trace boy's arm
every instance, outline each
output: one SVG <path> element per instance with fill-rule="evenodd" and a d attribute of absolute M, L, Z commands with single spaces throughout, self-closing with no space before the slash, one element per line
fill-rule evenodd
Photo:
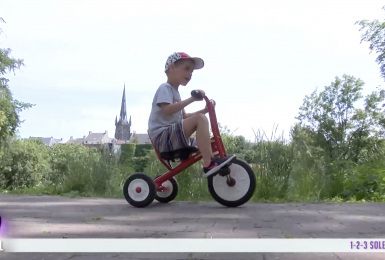
<path fill-rule="evenodd" d="M 185 115 L 184 108 L 185 107 L 195 101 L 196 101 L 196 99 L 192 97 L 191 97 L 184 100 L 171 104 L 167 103 L 162 103 L 158 105 L 161 107 L 163 113 L 167 114 L 165 115 L 170 115 L 175 113 L 181 110 L 183 110 L 183 114 Z"/>

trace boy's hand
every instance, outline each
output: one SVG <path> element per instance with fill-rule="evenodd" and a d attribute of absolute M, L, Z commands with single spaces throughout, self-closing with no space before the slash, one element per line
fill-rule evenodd
<path fill-rule="evenodd" d="M 210 102 L 213 106 L 214 108 L 216 106 L 216 102 L 212 99 L 211 98 Z M 207 104 L 204 110 L 206 114 L 208 111 L 208 109 Z"/>
<path fill-rule="evenodd" d="M 207 106 L 207 103 L 205 107 L 203 110 L 201 110 L 203 114 L 205 114 L 209 112 L 209 110 Z M 215 107 L 215 103 L 216 104 L 214 99 L 210 99 L 210 103 L 214 106 L 212 107 Z"/>

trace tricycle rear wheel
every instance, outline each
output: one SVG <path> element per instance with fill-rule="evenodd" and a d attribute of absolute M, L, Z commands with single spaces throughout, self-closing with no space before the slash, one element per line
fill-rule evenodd
<path fill-rule="evenodd" d="M 167 180 L 161 184 L 164 189 L 165 190 L 158 190 L 155 195 L 155 199 L 161 203 L 167 203 L 173 200 L 174 200 L 178 193 L 178 184 L 175 178 L 173 176 L 171 179 Z"/>
<path fill-rule="evenodd" d="M 155 197 L 155 185 L 152 179 L 148 176 L 142 173 L 135 173 L 128 178 L 125 182 L 123 189 L 123 193 L 126 199 L 132 206 L 137 207 L 145 207 L 149 205 L 153 201 Z"/>

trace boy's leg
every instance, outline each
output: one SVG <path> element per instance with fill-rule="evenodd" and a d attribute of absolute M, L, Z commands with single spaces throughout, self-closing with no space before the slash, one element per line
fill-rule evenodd
<path fill-rule="evenodd" d="M 211 145 L 209 129 L 209 123 L 205 115 L 201 114 L 196 114 L 183 120 L 183 129 L 186 137 L 190 137 L 196 131 L 196 138 L 197 144 L 202 156 L 204 168 L 210 165 L 212 156 L 212 152 Z"/>

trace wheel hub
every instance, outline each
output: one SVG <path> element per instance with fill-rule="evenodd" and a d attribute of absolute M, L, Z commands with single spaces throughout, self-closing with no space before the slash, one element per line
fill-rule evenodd
<path fill-rule="evenodd" d="M 228 186 L 229 185 L 231 187 L 235 186 L 236 182 L 235 179 L 228 175 L 227 178 L 226 182 Z"/>
<path fill-rule="evenodd" d="M 137 193 L 141 193 L 142 190 L 141 187 L 136 187 L 136 190 L 135 190 Z"/>

